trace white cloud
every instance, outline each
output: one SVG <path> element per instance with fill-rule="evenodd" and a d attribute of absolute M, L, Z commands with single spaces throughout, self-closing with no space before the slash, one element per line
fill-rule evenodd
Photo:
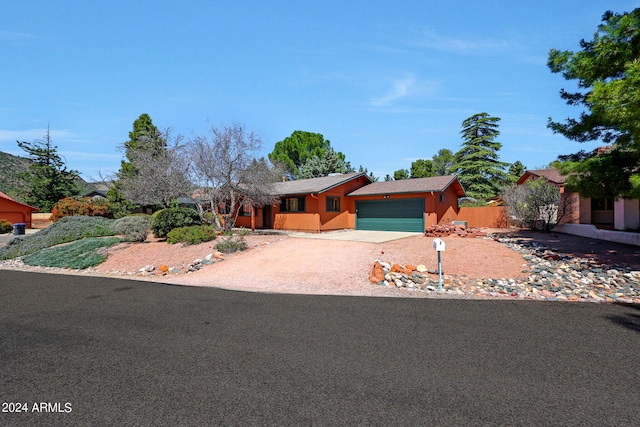
<path fill-rule="evenodd" d="M 35 39 L 38 37 L 32 34 L 21 32 L 16 32 L 12 31 L 0 30 L 0 40 L 24 40 Z"/>
<path fill-rule="evenodd" d="M 497 50 L 501 50 L 511 46 L 513 44 L 506 38 L 496 39 L 481 37 L 470 36 L 466 37 L 442 35 L 431 28 L 422 28 L 413 31 L 406 42 L 415 46 L 449 52 L 468 53 L 476 53 Z"/>
<path fill-rule="evenodd" d="M 405 98 L 421 95 L 435 91 L 440 84 L 434 80 L 428 80 L 420 81 L 412 74 L 408 74 L 401 78 L 395 79 L 391 81 L 391 86 L 384 96 L 373 98 L 370 101 L 371 105 L 378 107 L 383 107 Z"/>

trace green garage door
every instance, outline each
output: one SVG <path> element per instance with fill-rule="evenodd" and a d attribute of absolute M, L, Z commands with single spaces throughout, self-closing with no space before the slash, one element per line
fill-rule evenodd
<path fill-rule="evenodd" d="M 402 231 L 424 232 L 424 221 L 423 217 L 425 205 L 425 199 L 387 199 L 385 200 L 370 200 L 356 201 L 356 229 L 363 230 Z"/>

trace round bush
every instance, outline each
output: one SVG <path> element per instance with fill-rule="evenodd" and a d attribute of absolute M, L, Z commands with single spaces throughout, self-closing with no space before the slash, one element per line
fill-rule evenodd
<path fill-rule="evenodd" d="M 244 251 L 248 248 L 248 244 L 242 235 L 237 237 L 228 237 L 224 239 L 219 243 L 216 244 L 215 247 L 218 251 L 225 253 L 231 253 Z"/>
<path fill-rule="evenodd" d="M 68 197 L 58 201 L 53 207 L 52 210 L 51 221 L 55 222 L 64 217 L 71 216 L 99 216 L 107 218 L 112 218 L 113 216 L 110 210 L 110 203 L 106 200 L 86 197 L 80 198 Z"/>
<path fill-rule="evenodd" d="M 151 228 L 155 237 L 160 238 L 165 238 L 170 231 L 175 228 L 192 226 L 195 225 L 201 225 L 202 222 L 200 216 L 197 211 L 189 208 L 167 208 L 158 213 L 153 220 Z"/>
<path fill-rule="evenodd" d="M 218 234 L 215 228 L 209 225 L 202 225 L 198 226 L 193 226 L 176 228 L 170 231 L 167 236 L 167 242 L 171 244 L 181 242 L 188 245 L 193 244 L 198 244 L 200 243 L 215 240 Z"/>
<path fill-rule="evenodd" d="M 145 241 L 149 232 L 152 220 L 151 216 L 147 215 L 135 215 L 133 216 L 126 216 L 115 221 L 114 228 L 116 234 L 124 236 L 126 240 L 141 242 Z"/>
<path fill-rule="evenodd" d="M 0 234 L 3 234 L 8 233 L 12 231 L 13 227 L 11 223 L 3 219 L 0 219 Z"/>

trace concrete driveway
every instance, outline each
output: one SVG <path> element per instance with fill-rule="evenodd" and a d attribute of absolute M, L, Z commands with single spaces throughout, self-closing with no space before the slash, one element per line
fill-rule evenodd
<path fill-rule="evenodd" d="M 314 239 L 352 241 L 376 243 L 382 243 L 390 241 L 423 234 L 418 232 L 377 231 L 363 230 L 340 230 L 331 232 L 315 233 L 297 232 L 289 233 L 289 237 Z"/>

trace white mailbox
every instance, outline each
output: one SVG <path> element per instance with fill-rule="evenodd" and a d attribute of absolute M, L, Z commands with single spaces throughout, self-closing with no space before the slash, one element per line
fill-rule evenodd
<path fill-rule="evenodd" d="M 442 239 L 438 238 L 437 238 L 433 240 L 433 247 L 435 251 L 441 252 L 445 251 L 445 247 L 446 247 L 445 243 Z"/>

